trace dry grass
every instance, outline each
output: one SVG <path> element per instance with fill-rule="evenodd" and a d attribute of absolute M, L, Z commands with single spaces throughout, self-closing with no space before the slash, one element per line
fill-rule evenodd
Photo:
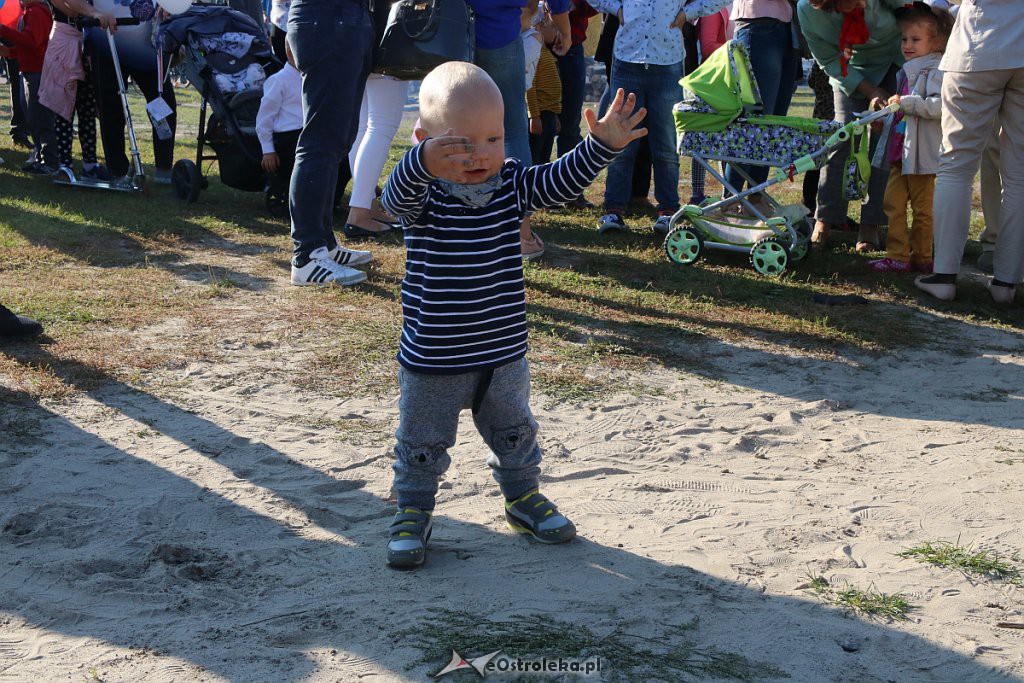
<path fill-rule="evenodd" d="M 400 314 L 398 294 L 404 266 L 403 244 L 395 236 L 375 245 L 369 284 L 353 289 L 299 289 L 286 285 L 290 243 L 285 222 L 267 217 L 260 194 L 231 191 L 214 176 L 197 204 L 182 206 L 156 185 L 148 197 L 72 190 L 31 179 L 16 171 L 25 155 L 5 148 L 8 165 L 0 168 L 0 300 L 43 321 L 48 333 L 42 344 L 12 344 L 0 351 L 0 383 L 36 398 L 59 399 L 113 379 L 142 387 L 159 368 L 180 368 L 197 361 L 232 360 L 239 345 L 254 349 L 248 361 L 264 375 L 332 396 L 394 395 Z M 1022 308 L 995 309 L 978 285 L 966 285 L 960 302 L 935 308 L 919 299 L 908 278 L 881 277 L 867 271 L 862 257 L 843 247 L 816 257 L 777 281 L 757 277 L 744 258 L 716 253 L 690 269 L 668 263 L 657 239 L 642 231 L 643 213 L 631 221 L 638 230 L 609 239 L 599 238 L 593 228 L 597 212 L 564 211 L 539 213 L 534 224 L 550 246 L 544 262 L 526 267 L 534 372 L 538 390 L 554 401 L 594 402 L 619 391 L 641 395 L 656 390 L 629 382 L 628 375 L 659 365 L 715 378 L 720 371 L 704 349 L 714 343 L 755 346 L 785 357 L 797 352 L 827 357 L 850 352 L 895 353 L 909 347 L 950 344 L 944 328 L 954 321 L 1019 329 L 1024 326 Z M 198 109 L 195 93 L 180 90 L 179 158 L 193 155 Z M 839 294 L 853 292 L 871 299 L 870 306 L 826 307 L 812 302 L 814 293 Z M 392 152 L 392 164 L 406 148 L 404 128 Z M 141 150 L 149 163 L 151 150 L 145 129 Z M 794 198 L 797 185 L 782 188 L 784 197 Z M 600 182 L 588 192 L 592 200 L 600 199 Z M 797 111 L 808 107 L 806 94 L 797 98 Z"/>

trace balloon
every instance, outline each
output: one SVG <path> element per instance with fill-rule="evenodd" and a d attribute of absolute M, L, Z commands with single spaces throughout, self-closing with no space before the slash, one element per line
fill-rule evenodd
<path fill-rule="evenodd" d="M 0 24 L 12 28 L 16 28 L 22 12 L 20 0 L 0 0 Z"/>
<path fill-rule="evenodd" d="M 192 0 L 156 0 L 156 3 L 163 9 L 170 14 L 175 15 L 186 12 L 192 5 Z"/>

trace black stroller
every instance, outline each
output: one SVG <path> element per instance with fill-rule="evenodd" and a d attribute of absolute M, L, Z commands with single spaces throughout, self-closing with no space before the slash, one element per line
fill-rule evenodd
<path fill-rule="evenodd" d="M 179 71 L 202 95 L 196 159 L 179 159 L 172 168 L 172 186 L 176 196 L 189 204 L 197 201 L 200 192 L 208 187 L 208 181 L 200 169 L 203 161 L 218 161 L 221 180 L 226 186 L 245 191 L 266 191 L 266 206 L 274 216 L 287 216 L 287 194 L 273 184 L 268 185 L 265 174 L 261 167 L 262 152 L 256 133 L 256 121 L 265 79 L 281 68 L 261 27 L 248 15 L 221 5 L 195 5 L 186 12 L 166 19 L 160 24 L 155 39 L 165 53 L 182 53 Z M 206 145 L 213 149 L 213 155 L 205 151 Z M 213 110 L 207 119 L 208 104 Z"/>

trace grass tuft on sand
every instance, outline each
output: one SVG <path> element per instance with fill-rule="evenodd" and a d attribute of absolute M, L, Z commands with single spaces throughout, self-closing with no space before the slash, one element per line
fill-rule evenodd
<path fill-rule="evenodd" d="M 959 539 L 955 542 L 945 541 L 927 541 L 897 553 L 898 557 L 913 559 L 919 562 L 943 568 L 958 570 L 968 576 L 1005 581 L 1016 584 L 1021 582 L 1021 568 L 1013 562 L 1005 560 L 995 553 L 987 550 L 976 550 L 971 546 L 961 546 Z"/>

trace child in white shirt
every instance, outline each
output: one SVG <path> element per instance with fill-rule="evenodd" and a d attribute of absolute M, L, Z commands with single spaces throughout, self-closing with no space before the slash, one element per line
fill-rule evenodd
<path fill-rule="evenodd" d="M 276 174 L 278 181 L 283 181 L 286 188 L 294 162 L 295 149 L 303 124 L 301 92 L 301 75 L 295 67 L 291 49 L 286 45 L 287 62 L 282 70 L 267 79 L 256 120 L 256 133 L 261 145 L 263 155 L 261 166 L 268 174 Z"/>

